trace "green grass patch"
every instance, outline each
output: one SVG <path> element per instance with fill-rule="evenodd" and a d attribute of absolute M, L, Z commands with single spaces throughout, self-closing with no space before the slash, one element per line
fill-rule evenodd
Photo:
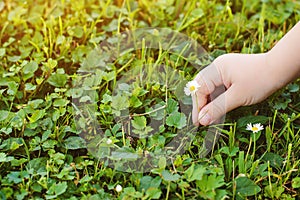
<path fill-rule="evenodd" d="M 99 0 L 7 1 L 0 1 L 0 190 L 0 199 L 184 199 L 296 199 L 300 194 L 299 166 L 300 158 L 300 103 L 299 80 L 295 81 L 260 104 L 236 109 L 227 115 L 224 124 L 212 127 L 222 133 L 214 148 L 205 157 L 201 156 L 204 137 L 211 130 L 206 127 L 185 129 L 190 123 L 190 116 L 185 111 L 191 108 L 191 101 L 183 95 L 183 86 L 203 67 L 219 55 L 231 52 L 258 53 L 268 51 L 300 18 L 300 2 L 289 0 L 283 1 L 271 0 L 267 1 L 179 0 Z M 147 48 L 147 33 L 142 33 L 145 38 L 132 45 L 128 52 L 120 51 L 130 46 L 120 42 L 123 32 L 156 27 L 158 32 L 152 31 L 152 36 L 157 38 L 163 28 L 179 32 L 196 41 L 207 51 L 203 57 L 196 57 L 192 54 L 186 54 L 191 48 L 183 41 L 178 41 L 176 48 L 164 48 L 173 41 L 157 42 L 156 48 Z M 262 123 L 265 130 L 255 134 L 245 130 L 248 123 Z M 138 166 L 117 162 L 122 158 L 135 161 L 138 155 L 154 160 L 148 164 L 146 159 L 141 159 Z M 181 153 L 168 152 L 157 158 L 173 140 Z M 141 166 L 151 169 L 141 173 L 134 171 Z M 109 155 L 119 166 L 105 159 Z M 176 140 L 181 131 L 187 136 Z M 125 41 L 135 41 L 125 37 Z"/>

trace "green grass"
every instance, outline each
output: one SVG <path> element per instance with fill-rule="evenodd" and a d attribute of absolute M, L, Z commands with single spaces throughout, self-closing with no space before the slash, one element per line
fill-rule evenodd
<path fill-rule="evenodd" d="M 197 129 L 185 129 L 189 124 L 189 115 L 184 112 L 183 104 L 190 107 L 190 100 L 181 95 L 187 80 L 191 80 L 198 70 L 191 63 L 201 63 L 200 68 L 222 54 L 231 52 L 258 53 L 268 51 L 300 18 L 300 3 L 292 0 L 247 1 L 197 0 L 138 0 L 102 0 L 78 1 L 64 0 L 42 1 L 0 0 L 0 183 L 0 199 L 7 199 L 286 199 L 296 199 L 300 194 L 299 164 L 300 160 L 300 104 L 299 79 L 293 82 L 260 104 L 236 109 L 227 115 L 224 124 L 214 126 L 222 135 L 212 151 L 204 159 L 201 155 L 203 137 L 210 129 L 203 127 Z M 127 30 L 137 30 L 149 27 L 157 27 L 152 36 L 163 33 L 161 28 L 169 28 L 195 40 L 207 50 L 209 58 L 184 54 L 189 50 L 183 41 L 162 41 L 156 48 L 147 48 L 147 38 L 139 38 L 133 46 L 141 48 L 123 53 L 127 46 L 119 43 L 120 34 Z M 148 171 L 139 173 L 134 169 L 148 165 L 146 158 L 134 166 L 124 162 L 113 163 L 101 158 L 101 154 L 116 159 L 121 157 L 134 160 L 136 155 L 144 155 L 153 158 Z M 184 151 L 180 154 L 173 152 L 166 154 L 172 158 L 156 155 L 164 152 L 164 147 L 174 141 L 182 130 L 186 132 L 180 139 Z M 255 134 L 245 130 L 247 123 L 261 123 L 265 126 L 262 132 Z M 178 48 L 173 51 L 162 47 L 164 43 L 176 42 Z M 121 192 L 114 190 L 119 183 L 123 188 Z M 154 126 L 148 119 L 160 124 Z M 149 139 L 146 133 L 154 133 Z M 127 172 L 119 171 L 125 167 Z"/>

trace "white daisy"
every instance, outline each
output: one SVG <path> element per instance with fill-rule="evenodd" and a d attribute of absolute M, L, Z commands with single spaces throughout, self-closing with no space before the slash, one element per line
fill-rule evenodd
<path fill-rule="evenodd" d="M 109 145 L 112 144 L 112 140 L 111 139 L 107 139 L 106 143 Z"/>
<path fill-rule="evenodd" d="M 246 130 L 253 131 L 251 132 L 256 133 L 264 129 L 263 127 L 264 126 L 260 124 L 262 123 L 257 123 L 253 125 L 250 123 L 246 125 L 248 126 L 247 127 Z"/>
<path fill-rule="evenodd" d="M 117 192 L 121 192 L 122 190 L 122 186 L 118 184 L 115 189 Z"/>
<path fill-rule="evenodd" d="M 194 80 L 189 82 L 188 82 L 185 87 L 184 90 L 184 91 L 187 96 L 194 95 L 201 86 L 197 83 L 198 82 Z"/>

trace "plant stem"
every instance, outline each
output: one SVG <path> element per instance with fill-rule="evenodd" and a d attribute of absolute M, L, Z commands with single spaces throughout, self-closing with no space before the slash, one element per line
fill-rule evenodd
<path fill-rule="evenodd" d="M 171 182 L 169 180 L 168 184 L 166 198 L 166 200 L 170 199 L 169 198 L 170 186 Z"/>

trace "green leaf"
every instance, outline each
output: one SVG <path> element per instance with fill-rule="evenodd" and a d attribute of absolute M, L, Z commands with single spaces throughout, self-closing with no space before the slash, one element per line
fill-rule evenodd
<path fill-rule="evenodd" d="M 140 191 L 144 190 L 146 191 L 150 186 L 151 188 L 150 184 L 153 178 L 150 176 L 147 175 L 143 176 L 140 180 L 140 189 L 139 189 Z"/>
<path fill-rule="evenodd" d="M 18 62 L 21 58 L 21 56 L 8 56 L 8 60 L 11 62 Z"/>
<path fill-rule="evenodd" d="M 56 107 L 65 107 L 69 102 L 69 100 L 64 99 L 60 98 L 59 99 L 55 99 L 53 103 L 53 106 Z"/>
<path fill-rule="evenodd" d="M 13 158 L 15 157 L 9 156 L 8 157 L 5 153 L 1 152 L 0 153 L 0 163 L 3 162 L 9 162 L 15 159 Z"/>
<path fill-rule="evenodd" d="M 129 197 L 131 197 L 128 199 L 141 199 L 143 196 L 144 195 L 140 192 L 136 191 L 134 187 L 127 187 L 125 188 L 124 189 L 124 194 L 125 194 Z"/>
<path fill-rule="evenodd" d="M 115 71 L 111 71 L 113 72 L 106 73 L 103 77 L 103 79 L 107 81 L 111 81 L 111 80 L 115 79 L 116 76 Z"/>
<path fill-rule="evenodd" d="M 291 84 L 289 84 L 288 87 L 289 92 L 295 93 L 299 91 L 299 85 L 295 83 Z"/>
<path fill-rule="evenodd" d="M 257 141 L 260 137 L 261 135 L 261 131 L 260 131 L 256 133 L 251 132 L 250 134 L 250 138 L 251 137 L 253 141 Z"/>
<path fill-rule="evenodd" d="M 139 191 L 145 190 L 146 191 L 150 188 L 159 188 L 162 180 L 160 180 L 162 179 L 158 176 L 154 178 L 153 178 L 150 176 L 147 175 L 143 176 L 140 180 L 140 184 Z"/>
<path fill-rule="evenodd" d="M 97 86 L 102 83 L 102 78 L 105 74 L 105 72 L 101 70 L 97 69 L 95 74 L 92 75 L 84 79 L 83 86 L 83 87 L 87 88 L 91 88 Z"/>
<path fill-rule="evenodd" d="M 28 102 L 28 106 L 32 107 L 34 109 L 38 108 L 40 105 L 41 104 L 45 101 L 42 99 L 34 99 L 36 100 L 32 100 Z"/>
<path fill-rule="evenodd" d="M 27 63 L 23 68 L 22 70 L 25 75 L 27 74 L 31 74 L 29 75 L 33 76 L 35 71 L 38 69 L 38 64 L 34 61 L 30 61 L 32 62 Z M 29 78 L 31 77 L 26 77 Z"/>
<path fill-rule="evenodd" d="M 184 172 L 186 173 L 184 173 L 188 181 L 191 182 L 195 180 L 201 180 L 205 172 L 206 172 L 206 168 L 202 165 L 195 165 L 194 163 Z"/>
<path fill-rule="evenodd" d="M 27 9 L 23 8 L 25 7 L 19 6 L 13 6 L 15 7 L 11 10 L 10 11 L 8 14 L 7 20 L 8 19 L 10 21 L 16 21 L 20 23 L 20 20 L 25 13 L 28 12 Z"/>
<path fill-rule="evenodd" d="M 57 60 L 54 60 L 51 58 L 46 61 L 48 62 L 43 63 L 46 68 L 45 72 L 46 70 L 46 72 L 51 71 L 56 67 L 58 63 Z"/>
<path fill-rule="evenodd" d="M 23 179 L 28 178 L 29 178 L 29 173 L 26 171 L 13 171 L 11 172 L 7 175 L 8 179 L 10 182 L 14 182 L 16 184 L 20 183 L 20 181 L 21 183 Z"/>
<path fill-rule="evenodd" d="M 10 81 L 12 82 L 8 82 L 7 85 L 9 89 L 7 90 L 7 94 L 10 95 L 15 96 L 18 90 L 18 85 L 19 87 L 18 83 L 14 82 Z"/>
<path fill-rule="evenodd" d="M 123 147 L 121 148 L 116 150 L 111 153 L 111 157 L 114 159 L 131 160 L 135 160 L 139 157 L 137 153 L 131 149 L 127 147 Z"/>
<path fill-rule="evenodd" d="M 6 134 L 6 135 L 10 135 L 8 134 L 12 133 L 12 128 L 8 127 L 9 128 L 3 127 L 0 129 L 0 132 L 2 132 Z"/>
<path fill-rule="evenodd" d="M 86 175 L 80 179 L 79 182 L 80 183 L 86 183 L 90 182 L 93 178 L 91 176 L 87 175 Z"/>
<path fill-rule="evenodd" d="M 235 156 L 238 151 L 239 151 L 239 147 L 234 147 L 231 149 L 227 146 L 225 146 L 221 148 L 220 151 L 221 152 L 226 154 L 230 156 L 231 157 Z"/>
<path fill-rule="evenodd" d="M 64 193 L 65 191 L 66 193 L 67 187 L 68 187 L 67 182 L 63 181 L 65 182 L 56 183 L 52 184 L 48 191 L 46 193 L 51 195 L 46 195 L 46 198 L 49 199 L 55 198 L 60 195 Z"/>
<path fill-rule="evenodd" d="M 292 187 L 295 188 L 300 188 L 300 177 L 295 177 L 297 178 L 293 178 L 292 183 Z"/>
<path fill-rule="evenodd" d="M 87 54 L 86 59 L 83 61 L 82 66 L 80 69 L 80 71 L 85 72 L 94 72 L 95 70 L 95 68 L 105 68 L 106 65 L 104 61 L 108 59 L 108 55 L 104 54 L 98 49 L 96 49 L 88 53 Z"/>
<path fill-rule="evenodd" d="M 1 145 L 3 149 L 7 150 L 11 150 L 13 151 L 17 149 L 23 145 L 24 143 L 24 142 L 23 138 L 20 138 L 11 137 L 7 138 L 7 139 L 3 141 Z"/>
<path fill-rule="evenodd" d="M 168 171 L 167 170 L 163 170 L 161 176 L 162 174 L 162 178 L 166 181 L 176 182 L 177 181 L 180 179 L 180 175 L 176 174 L 172 174 Z"/>
<path fill-rule="evenodd" d="M 6 52 L 5 48 L 0 48 L 0 58 L 4 56 Z"/>
<path fill-rule="evenodd" d="M 277 154 L 271 152 L 267 152 L 263 157 L 262 160 L 266 162 L 270 162 L 270 165 L 273 167 L 280 168 L 282 166 L 284 159 L 280 156 Z"/>
<path fill-rule="evenodd" d="M 27 137 L 35 136 L 38 132 L 28 128 L 27 127 L 24 131 L 24 136 L 29 136 Z"/>
<path fill-rule="evenodd" d="M 131 96 L 130 100 L 130 104 L 133 108 L 137 108 L 141 106 L 143 103 L 138 99 L 139 98 L 135 96 Z"/>
<path fill-rule="evenodd" d="M 166 122 L 167 125 L 169 126 L 173 126 L 179 129 L 181 129 L 185 126 L 186 126 L 187 119 L 185 115 L 185 114 L 177 112 L 175 112 L 173 113 L 167 117 Z"/>
<path fill-rule="evenodd" d="M 236 188 L 236 192 L 239 196 L 239 194 L 243 196 L 251 196 L 256 194 L 260 192 L 261 190 L 261 188 L 253 181 L 247 177 L 239 177 L 235 179 Z"/>
<path fill-rule="evenodd" d="M 273 183 L 270 186 L 269 184 L 265 186 L 264 191 L 264 195 L 265 197 L 269 197 L 270 199 L 274 199 L 275 196 L 275 199 L 279 199 L 285 190 L 285 189 L 281 184 Z"/>
<path fill-rule="evenodd" d="M 30 188 L 34 191 L 32 192 L 39 192 L 39 194 L 42 190 L 43 189 L 41 185 L 36 182 L 32 184 Z"/>
<path fill-rule="evenodd" d="M 284 110 L 289 106 L 287 105 L 293 101 L 289 98 L 281 98 L 275 102 L 274 109 L 281 110 L 281 109 Z"/>
<path fill-rule="evenodd" d="M 215 174 L 206 175 L 208 174 L 203 174 L 203 176 L 201 180 L 197 180 L 196 182 L 198 187 L 204 192 L 208 192 L 213 191 L 222 186 L 225 184 L 224 177 L 223 175 L 218 175 L 214 173 Z"/>
<path fill-rule="evenodd" d="M 13 183 L 17 184 L 19 183 L 22 182 L 22 178 L 19 177 L 20 172 L 10 172 L 7 176 L 9 181 L 11 182 L 15 182 Z"/>
<path fill-rule="evenodd" d="M 155 119 L 156 120 L 162 120 L 165 116 L 165 109 L 162 108 L 166 105 L 165 104 L 164 102 L 161 102 L 148 109 L 146 109 L 146 112 L 151 112 L 150 114 L 151 118 Z M 153 110 L 156 110 L 154 113 Z"/>
<path fill-rule="evenodd" d="M 216 194 L 215 199 L 221 199 L 223 200 L 230 197 L 227 196 L 228 193 L 227 190 L 223 189 L 218 189 L 217 191 L 216 189 Z"/>
<path fill-rule="evenodd" d="M 20 190 L 20 194 L 19 192 L 15 194 L 17 200 L 18 199 L 26 199 L 24 198 L 28 195 L 28 191 L 24 188 L 21 188 Z"/>
<path fill-rule="evenodd" d="M 81 38 L 83 36 L 84 32 L 83 28 L 78 26 L 77 26 L 73 28 L 68 30 L 68 34 L 72 36 L 75 36 L 77 38 Z"/>
<path fill-rule="evenodd" d="M 42 141 L 46 141 L 50 136 L 52 133 L 50 130 L 46 130 L 42 135 Z"/>
<path fill-rule="evenodd" d="M 177 112 L 178 110 L 178 102 L 173 99 L 172 100 L 171 98 L 167 100 L 167 105 L 166 110 L 168 114 L 170 114 L 174 112 Z"/>
<path fill-rule="evenodd" d="M 8 46 L 14 42 L 16 41 L 16 39 L 12 37 L 11 37 L 7 40 L 9 41 L 6 41 L 3 45 L 3 47 L 7 47 Z"/>
<path fill-rule="evenodd" d="M 31 123 L 33 123 L 37 121 L 43 117 L 44 117 L 45 113 L 45 112 L 44 108 L 43 110 L 37 110 L 32 113 L 31 117 L 28 117 L 28 119 L 29 119 Z"/>
<path fill-rule="evenodd" d="M 44 149 L 54 149 L 56 144 L 59 142 L 56 140 L 49 139 L 45 141 L 42 146 Z"/>
<path fill-rule="evenodd" d="M 140 117 L 134 117 L 134 119 L 132 121 L 132 126 L 136 129 L 141 130 L 145 128 L 147 124 L 146 117 L 142 116 L 138 116 Z"/>
<path fill-rule="evenodd" d="M 36 89 L 36 85 L 34 85 L 31 83 L 26 83 L 25 86 L 25 90 L 28 91 L 32 91 Z"/>
<path fill-rule="evenodd" d="M 191 11 L 191 16 L 195 18 L 200 18 L 205 14 L 203 10 L 200 8 L 195 8 L 197 9 L 193 9 L 192 13 Z"/>
<path fill-rule="evenodd" d="M 162 193 L 161 189 L 150 187 L 152 188 L 147 189 L 146 194 L 150 199 L 159 199 Z"/>
<path fill-rule="evenodd" d="M 295 4 L 292 3 L 292 2 L 281 5 L 276 6 L 266 6 L 265 13 L 265 15 L 266 19 L 277 25 L 281 24 L 288 19 L 293 12 L 293 8 Z"/>
<path fill-rule="evenodd" d="M 68 78 L 66 74 L 62 74 L 54 73 L 55 74 L 51 74 L 51 75 L 47 81 L 49 84 L 55 87 L 61 87 L 65 86 L 66 82 L 67 82 L 67 78 Z"/>
<path fill-rule="evenodd" d="M 7 119 L 9 115 L 9 111 L 4 110 L 0 110 L 0 122 L 6 120 Z"/>
<path fill-rule="evenodd" d="M 111 103 L 112 108 L 116 111 L 114 111 L 117 116 L 121 115 L 120 114 L 120 111 L 126 109 L 130 108 L 129 107 L 129 101 L 128 97 L 124 94 L 119 94 L 117 95 L 112 97 L 112 105 Z"/>
<path fill-rule="evenodd" d="M 130 85 L 126 83 L 121 83 L 119 84 L 118 85 L 118 90 L 128 92 L 130 91 Z"/>
<path fill-rule="evenodd" d="M 25 163 L 29 160 L 25 158 L 18 159 L 14 159 L 14 157 L 11 161 L 11 166 L 16 167 L 20 167 L 24 166 L 24 162 Z"/>
<path fill-rule="evenodd" d="M 31 170 L 36 173 L 39 174 L 45 174 L 47 172 L 46 165 L 47 167 L 47 162 L 48 158 L 44 157 L 39 157 L 41 158 L 34 158 L 27 163 L 26 168 L 26 169 Z"/>
<path fill-rule="evenodd" d="M 76 136 L 71 136 L 67 138 L 64 142 L 65 148 L 68 149 L 73 149 L 71 150 L 77 149 L 86 148 L 86 143 L 84 139 L 80 137 Z"/>
<path fill-rule="evenodd" d="M 108 103 L 112 101 L 112 97 L 110 95 L 106 94 L 103 95 L 103 100 L 102 98 L 101 103 L 107 104 Z"/>
<path fill-rule="evenodd" d="M 150 187 L 159 188 L 161 184 L 162 180 L 161 177 L 158 176 L 156 177 L 151 180 Z"/>

